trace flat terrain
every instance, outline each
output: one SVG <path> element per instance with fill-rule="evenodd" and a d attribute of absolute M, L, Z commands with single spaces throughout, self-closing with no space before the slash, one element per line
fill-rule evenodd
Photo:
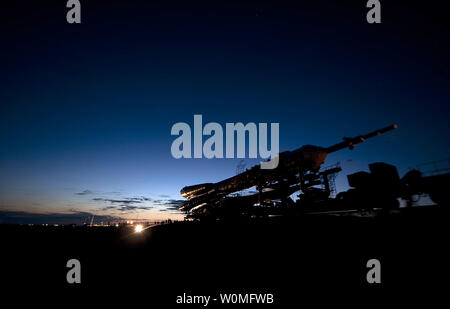
<path fill-rule="evenodd" d="M 344 297 L 350 294 L 386 295 L 403 291 L 437 291 L 443 287 L 444 273 L 448 264 L 448 241 L 444 233 L 447 223 L 447 212 L 441 207 L 418 207 L 393 213 L 374 216 L 349 216 L 313 215 L 292 219 L 273 218 L 263 221 L 219 222 L 208 223 L 192 222 L 183 222 L 154 227 L 137 234 L 127 227 L 78 227 L 0 226 L 2 253 L 2 279 L 8 282 L 7 289 L 26 291 L 63 289 L 67 291 L 107 291 L 118 297 L 132 296 L 135 291 L 146 291 L 146 297 L 155 301 L 172 302 L 177 295 L 189 292 L 199 295 L 215 294 L 221 292 L 241 293 L 250 292 L 266 292 L 275 294 L 279 303 L 298 302 L 304 297 L 337 293 Z M 80 259 L 82 270 L 82 284 L 73 286 L 66 283 L 66 262 L 73 258 Z M 382 266 L 382 283 L 378 285 L 368 284 L 366 280 L 366 262 L 373 258 L 379 259 Z"/>

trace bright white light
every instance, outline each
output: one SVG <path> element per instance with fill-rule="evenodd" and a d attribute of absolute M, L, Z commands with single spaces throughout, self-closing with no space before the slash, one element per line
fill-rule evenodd
<path fill-rule="evenodd" d="M 135 228 L 135 232 L 138 233 L 142 232 L 143 228 L 143 226 L 141 225 L 136 225 Z"/>

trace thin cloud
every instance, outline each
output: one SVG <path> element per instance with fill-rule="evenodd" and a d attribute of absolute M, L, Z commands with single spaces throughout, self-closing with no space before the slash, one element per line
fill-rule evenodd
<path fill-rule="evenodd" d="M 159 211 L 176 211 L 179 209 L 179 205 L 184 201 L 182 200 L 170 199 L 153 199 L 148 197 L 142 196 L 136 197 L 130 197 L 118 199 L 114 198 L 110 198 L 98 197 L 92 199 L 92 201 L 105 203 L 110 204 L 107 206 L 100 209 L 104 211 L 113 210 L 123 212 L 135 211 L 140 210 L 148 210 L 157 207 Z M 148 202 L 151 202 L 151 205 L 148 205 Z M 158 195 L 161 196 L 168 196 L 166 195 Z"/>
<path fill-rule="evenodd" d="M 91 200 L 95 201 L 106 202 L 112 203 L 129 204 L 141 203 L 143 201 L 131 199 L 114 199 L 98 198 L 94 198 Z"/>
<path fill-rule="evenodd" d="M 92 217 L 94 215 L 89 212 L 81 212 L 81 211 L 65 214 L 57 213 L 53 213 L 43 214 L 27 212 L 17 211 L 0 211 L 0 224 L 64 224 L 66 225 L 71 224 L 75 224 L 80 225 L 86 222 L 87 219 Z M 122 218 L 111 216 L 95 215 L 95 221 L 102 221 L 104 222 L 120 220 Z"/>
<path fill-rule="evenodd" d="M 183 201 L 184 200 L 168 199 L 163 199 L 159 200 L 154 200 L 153 202 L 155 205 L 160 206 L 160 207 L 159 211 L 176 210 L 178 210 L 181 203 L 182 205 Z"/>
<path fill-rule="evenodd" d="M 143 210 L 148 210 L 154 208 L 151 206 L 139 206 L 133 205 L 124 204 L 120 205 L 108 206 L 101 209 L 102 211 L 115 210 L 122 212 L 128 211 Z"/>
<path fill-rule="evenodd" d="M 139 204 L 143 202 L 150 201 L 152 201 L 152 199 L 147 197 L 130 197 L 128 198 L 120 199 L 100 198 L 94 198 L 92 199 L 93 201 L 102 202 L 116 203 L 127 204 Z"/>
<path fill-rule="evenodd" d="M 105 198 L 98 197 L 91 199 L 96 202 L 108 203 L 109 205 L 101 209 L 103 211 L 116 210 L 124 213 L 127 212 L 141 210 L 147 210 L 153 208 L 153 206 L 144 204 L 145 202 L 149 202 L 153 199 L 143 196 L 139 197 L 130 197 L 121 199 Z"/>
<path fill-rule="evenodd" d="M 86 190 L 79 192 L 75 193 L 75 195 L 89 195 L 93 193 L 91 190 Z"/>

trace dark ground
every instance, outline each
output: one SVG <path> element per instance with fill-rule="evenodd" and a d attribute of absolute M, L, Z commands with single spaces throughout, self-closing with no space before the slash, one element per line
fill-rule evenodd
<path fill-rule="evenodd" d="M 0 226 L 2 249 L 2 279 L 6 284 L 1 290 L 6 294 L 19 291 L 23 296 L 39 291 L 43 301 L 62 292 L 66 295 L 95 294 L 99 300 L 131 299 L 149 304 L 159 302 L 166 306 L 175 305 L 176 296 L 185 293 L 214 296 L 223 293 L 274 292 L 276 305 L 301 304 L 307 299 L 320 303 L 356 302 L 355 295 L 363 296 L 365 301 L 413 300 L 417 297 L 434 300 L 447 288 L 448 242 L 445 233 L 448 218 L 441 207 L 418 207 L 387 216 L 359 217 L 308 216 L 294 220 L 274 220 L 270 222 L 208 223 L 181 222 L 152 228 L 141 234 L 134 234 L 127 228 L 50 227 Z M 82 269 L 82 284 L 70 286 L 66 281 L 66 262 L 72 258 L 80 259 Z M 381 284 L 368 284 L 366 280 L 366 262 L 373 257 L 381 261 Z"/>

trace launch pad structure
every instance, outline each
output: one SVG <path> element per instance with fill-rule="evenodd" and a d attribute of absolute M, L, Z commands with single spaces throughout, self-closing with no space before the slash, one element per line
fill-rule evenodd
<path fill-rule="evenodd" d="M 396 167 L 387 163 L 377 162 L 369 165 L 370 172 L 358 172 L 347 176 L 351 189 L 336 194 L 334 180 L 342 168 L 338 165 L 321 168 L 329 154 L 346 148 L 351 149 L 370 138 L 381 135 L 397 128 L 395 124 L 378 130 L 351 138 L 345 137 L 342 142 L 326 147 L 306 145 L 292 151 L 286 151 L 279 154 L 279 165 L 274 169 L 262 169 L 259 164 L 245 170 L 242 161 L 238 167 L 236 175 L 216 183 L 203 183 L 182 188 L 181 195 L 186 199 L 178 209 L 186 213 L 186 219 L 201 220 L 217 220 L 277 216 L 296 216 L 311 212 L 330 211 L 361 210 L 378 208 L 387 209 L 395 209 L 399 207 L 399 198 L 405 199 L 410 206 L 414 195 L 426 193 L 438 204 L 448 202 L 442 184 L 449 183 L 449 173 L 424 177 L 418 170 L 412 170 L 400 179 Z M 298 198 L 295 202 L 290 196 L 298 193 Z M 256 191 L 248 192 L 253 187 Z"/>

